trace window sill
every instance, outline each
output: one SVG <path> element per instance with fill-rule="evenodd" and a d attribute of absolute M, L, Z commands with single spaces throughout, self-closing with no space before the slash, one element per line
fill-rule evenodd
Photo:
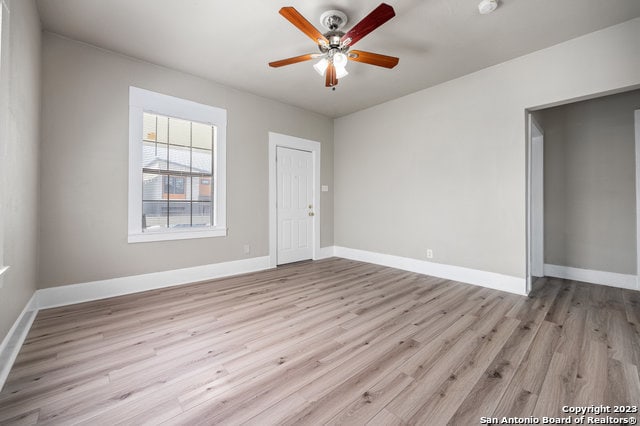
<path fill-rule="evenodd" d="M 152 242 L 177 240 L 192 239 L 218 237 L 223 237 L 227 235 L 227 228 L 213 228 L 206 230 L 189 230 L 158 232 L 151 232 L 135 234 L 128 234 L 128 243 L 133 243 Z"/>

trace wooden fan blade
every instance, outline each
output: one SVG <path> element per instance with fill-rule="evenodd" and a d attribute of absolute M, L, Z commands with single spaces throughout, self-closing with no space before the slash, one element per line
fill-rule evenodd
<path fill-rule="evenodd" d="M 310 60 L 314 58 L 314 54 L 304 54 L 306 55 L 302 55 L 281 60 L 277 61 L 270 62 L 268 66 L 275 67 L 280 67 L 292 64 Z"/>
<path fill-rule="evenodd" d="M 348 52 L 348 58 L 352 61 L 364 63 L 378 66 L 388 68 L 392 68 L 396 66 L 399 62 L 399 58 L 390 56 L 363 51 L 353 50 Z"/>
<path fill-rule="evenodd" d="M 347 39 L 351 39 L 349 45 L 353 45 L 358 41 L 383 24 L 395 16 L 394 8 L 386 3 L 382 3 L 368 15 L 359 22 L 341 38 L 341 42 L 345 42 Z"/>
<path fill-rule="evenodd" d="M 303 16 L 293 7 L 282 7 L 279 12 L 285 18 L 304 33 L 316 43 L 318 44 L 320 39 L 328 44 L 328 41 L 324 35 L 318 30 Z"/>
<path fill-rule="evenodd" d="M 326 71 L 325 72 L 325 86 L 328 87 L 332 87 L 337 85 L 338 81 L 336 75 L 336 70 L 334 64 L 330 62 L 327 67 Z"/>

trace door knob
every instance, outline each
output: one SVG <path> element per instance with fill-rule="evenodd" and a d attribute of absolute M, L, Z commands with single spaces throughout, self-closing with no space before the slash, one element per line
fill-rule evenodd
<path fill-rule="evenodd" d="M 314 212 L 310 212 L 309 211 L 308 216 L 314 216 Z"/>
<path fill-rule="evenodd" d="M 308 206 L 309 209 L 313 208 L 313 207 L 310 203 Z"/>

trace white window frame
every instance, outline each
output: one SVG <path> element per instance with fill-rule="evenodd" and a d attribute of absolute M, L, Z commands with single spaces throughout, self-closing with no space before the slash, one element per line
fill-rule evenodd
<path fill-rule="evenodd" d="M 226 137 L 227 113 L 225 109 L 202 104 L 130 86 L 129 107 L 129 170 L 128 213 L 128 242 L 132 243 L 201 238 L 227 236 L 226 219 Z M 216 126 L 216 140 L 213 149 L 214 160 L 213 181 L 213 223 L 211 227 L 194 229 L 178 229 L 142 230 L 142 223 L 142 150 L 143 116 L 145 112 L 167 116 Z"/>

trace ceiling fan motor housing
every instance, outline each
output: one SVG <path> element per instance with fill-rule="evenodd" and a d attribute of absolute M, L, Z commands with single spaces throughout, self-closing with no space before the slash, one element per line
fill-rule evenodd
<path fill-rule="evenodd" d="M 324 44 L 320 43 L 319 45 L 320 51 L 324 53 L 331 52 L 332 50 L 341 48 L 341 40 L 345 33 L 339 30 L 348 22 L 347 15 L 338 10 L 330 10 L 323 13 L 320 18 L 320 24 L 329 30 L 323 34 L 328 41 L 328 44 Z"/>
<path fill-rule="evenodd" d="M 329 41 L 329 45 L 331 48 L 335 48 L 339 47 L 341 43 L 341 39 L 344 35 L 345 33 L 341 31 L 332 30 L 324 34 L 328 41 Z"/>

